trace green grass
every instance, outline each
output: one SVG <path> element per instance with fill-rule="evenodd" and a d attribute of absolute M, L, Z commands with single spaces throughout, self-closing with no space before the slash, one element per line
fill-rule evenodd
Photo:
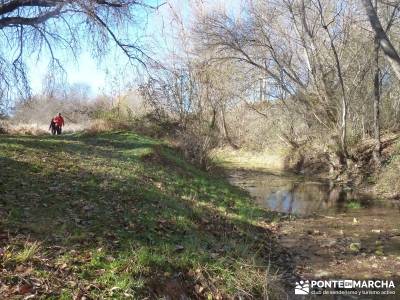
<path fill-rule="evenodd" d="M 349 209 L 360 209 L 362 207 L 361 203 L 355 200 L 352 200 L 348 202 L 344 205 Z"/>
<path fill-rule="evenodd" d="M 271 257 L 279 255 L 275 242 L 265 225 L 277 217 L 253 205 L 247 193 L 229 185 L 225 180 L 214 177 L 189 164 L 173 149 L 161 142 L 130 132 L 115 132 L 93 136 L 79 134 L 56 137 L 46 136 L 0 136 L 0 246 L 4 253 L 0 261 L 5 271 L 0 274 L 0 280 L 8 288 L 3 291 L 8 298 L 21 297 L 15 289 L 25 282 L 38 282 L 31 292 L 50 299 L 71 299 L 81 292 L 92 298 L 123 298 L 164 297 L 176 298 L 180 295 L 191 297 L 217 298 L 224 296 L 251 295 L 259 297 L 276 291 L 264 289 L 269 278 L 264 275 L 269 267 L 274 271 L 275 265 L 269 266 Z M 21 266 L 25 271 L 21 276 Z"/>

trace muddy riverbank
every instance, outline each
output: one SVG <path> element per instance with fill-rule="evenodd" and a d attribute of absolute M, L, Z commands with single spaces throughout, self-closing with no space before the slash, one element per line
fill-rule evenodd
<path fill-rule="evenodd" d="M 368 279 L 374 278 L 381 279 L 385 278 L 399 281 L 400 277 L 400 202 L 391 200 L 378 200 L 371 194 L 360 193 L 352 187 L 282 172 L 266 170 L 253 171 L 241 169 L 232 170 L 228 173 L 228 178 L 231 183 L 247 190 L 254 198 L 258 204 L 270 210 L 282 212 L 294 216 L 278 223 L 275 229 L 280 244 L 292 256 L 291 265 L 297 278 L 313 279 L 320 278 L 330 279 L 335 278 Z"/>

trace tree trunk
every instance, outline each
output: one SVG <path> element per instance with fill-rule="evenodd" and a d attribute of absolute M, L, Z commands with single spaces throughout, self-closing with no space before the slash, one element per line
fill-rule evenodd
<path fill-rule="evenodd" d="M 380 79 L 379 56 L 379 42 L 377 38 L 375 38 L 375 65 L 374 88 L 374 100 L 373 104 L 374 118 L 374 132 L 375 146 L 373 152 L 373 158 L 377 166 L 379 166 L 381 162 L 381 151 L 380 128 L 380 122 L 379 118 L 380 114 Z"/>
<path fill-rule="evenodd" d="M 260 85 L 259 89 L 260 87 L 259 96 L 260 102 L 264 101 L 264 85 L 263 78 L 260 78 Z"/>
<path fill-rule="evenodd" d="M 221 109 L 222 121 L 223 129 L 225 137 L 225 138 L 229 144 L 233 149 L 239 149 L 239 147 L 235 144 L 233 142 L 229 134 L 226 122 L 225 115 L 225 110 L 223 109 Z"/>
<path fill-rule="evenodd" d="M 377 12 L 372 3 L 371 0 L 362 0 L 367 15 L 371 26 L 375 34 L 381 48 L 383 50 L 384 56 L 388 61 L 398 79 L 400 80 L 400 57 L 398 53 L 393 46 L 388 37 L 382 26 L 378 17 Z"/>
<path fill-rule="evenodd" d="M 348 108 L 348 104 L 344 81 L 340 62 L 338 53 L 335 45 L 334 40 L 324 19 L 323 13 L 323 9 L 320 1 L 318 0 L 318 2 L 320 13 L 321 24 L 323 28 L 326 32 L 329 39 L 331 49 L 334 56 L 335 61 L 335 65 L 341 89 L 341 103 L 342 109 L 341 113 L 340 136 L 340 143 L 341 149 L 343 156 L 347 159 L 349 156 L 347 149 L 347 124 Z"/>

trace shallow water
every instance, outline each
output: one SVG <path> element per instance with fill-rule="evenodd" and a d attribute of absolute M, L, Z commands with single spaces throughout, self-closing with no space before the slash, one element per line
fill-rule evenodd
<path fill-rule="evenodd" d="M 260 205 L 274 211 L 301 215 L 324 214 L 335 214 L 344 213 L 358 209 L 363 210 L 377 208 L 387 209 L 400 208 L 397 202 L 379 201 L 368 195 L 358 193 L 350 187 L 331 183 L 327 181 L 321 181 L 285 173 L 263 172 L 257 172 L 237 171 L 229 176 L 229 181 L 233 184 L 241 187 L 247 190 L 256 200 Z"/>
<path fill-rule="evenodd" d="M 291 174 L 266 171 L 262 172 L 240 171 L 235 171 L 228 177 L 231 183 L 247 190 L 261 206 L 274 211 L 299 215 L 305 217 L 284 223 L 279 230 L 279 239 L 281 244 L 291 252 L 294 258 L 293 264 L 299 277 L 309 279 L 325 278 L 330 279 L 381 279 L 385 278 L 396 281 L 396 295 L 384 296 L 384 299 L 400 299 L 400 205 L 399 201 L 378 200 L 371 195 L 362 194 L 348 186 L 339 185 L 325 181 L 315 180 Z M 335 295 L 311 296 L 294 296 L 293 287 L 287 289 L 288 299 L 374 299 L 383 299 L 380 295 L 357 296 Z M 360 249 L 353 253 L 350 246 L 355 243 L 360 244 Z"/>

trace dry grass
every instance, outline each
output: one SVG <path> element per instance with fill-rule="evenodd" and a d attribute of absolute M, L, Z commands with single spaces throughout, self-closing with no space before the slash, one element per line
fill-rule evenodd
<path fill-rule="evenodd" d="M 127 130 L 131 127 L 127 122 L 110 120 L 102 119 L 97 119 L 90 121 L 84 129 L 85 133 L 89 135 L 94 135 L 100 133 L 109 132 L 117 130 Z"/>
<path fill-rule="evenodd" d="M 218 164 L 227 167 L 251 169 L 273 169 L 280 170 L 284 169 L 284 160 L 286 155 L 285 151 L 281 149 L 271 150 L 265 150 L 262 152 L 253 152 L 240 149 L 241 150 L 234 150 L 226 148 L 221 148 L 213 151 L 211 155 L 212 159 Z"/>
<path fill-rule="evenodd" d="M 15 263 L 22 264 L 30 261 L 33 260 L 40 250 L 40 246 L 39 242 L 33 241 L 35 242 L 25 242 L 23 246 L 20 250 L 16 250 L 12 247 L 3 249 L 4 254 L 3 252 L 2 262 L 5 264 L 11 263 Z"/>
<path fill-rule="evenodd" d="M 72 123 L 66 122 L 66 126 L 62 129 L 64 133 L 73 133 L 80 132 L 84 131 L 91 135 L 99 133 L 122 129 L 126 129 L 127 126 L 121 123 L 118 123 L 105 120 L 93 120 L 93 121 L 78 123 Z M 33 123 L 27 124 L 7 122 L 3 122 L 0 124 L 0 128 L 6 133 L 14 135 L 29 135 L 34 136 L 45 135 L 49 135 L 50 133 L 48 124 Z"/>
<path fill-rule="evenodd" d="M 32 260 L 39 251 L 40 250 L 40 246 L 38 242 L 28 243 L 29 242 L 25 243 L 24 248 L 18 252 L 16 254 L 13 260 L 18 263 L 24 263 L 28 261 Z"/>
<path fill-rule="evenodd" d="M 108 122 L 104 120 L 99 119 L 97 120 L 93 120 L 85 130 L 87 133 L 93 135 L 102 132 L 106 132 L 111 130 L 110 122 Z"/>
<path fill-rule="evenodd" d="M 11 122 L 6 128 L 7 133 L 11 134 L 32 135 L 36 136 L 39 135 L 47 134 L 48 132 L 48 126 L 46 125 L 34 123 L 32 124 L 20 124 L 22 123 L 16 124 L 12 124 Z"/>

